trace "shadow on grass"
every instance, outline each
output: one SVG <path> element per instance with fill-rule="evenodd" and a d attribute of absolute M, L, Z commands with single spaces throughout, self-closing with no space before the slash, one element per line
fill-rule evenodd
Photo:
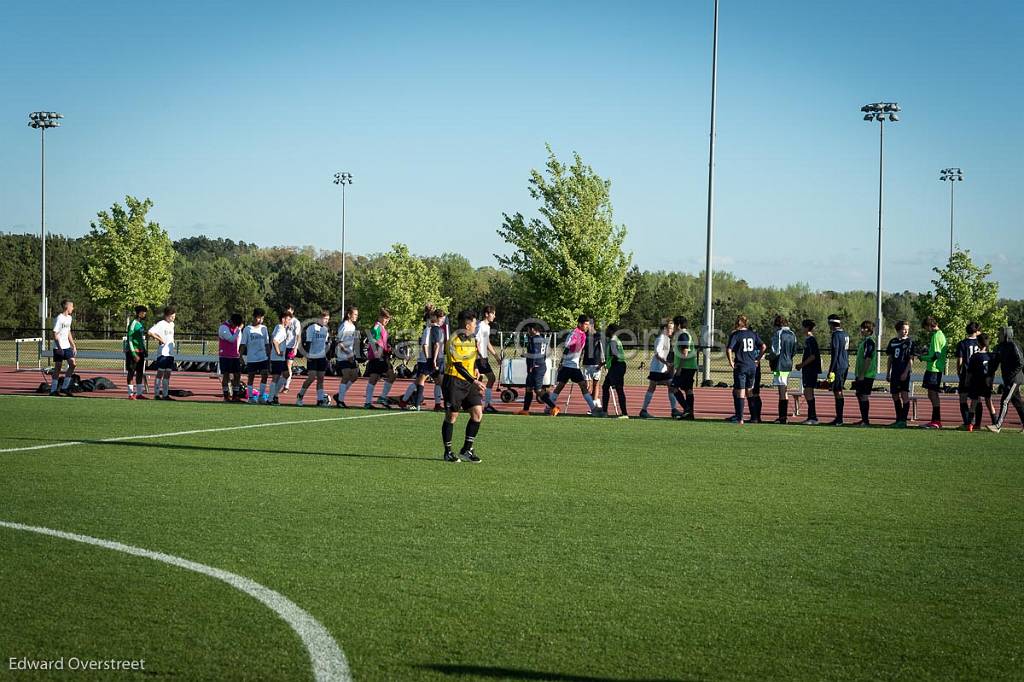
<path fill-rule="evenodd" d="M 25 437 L 8 437 L 3 440 L 31 441 L 38 445 L 55 445 L 67 443 L 102 446 L 120 446 L 189 451 L 256 454 L 287 455 L 380 459 L 385 460 L 404 460 L 426 462 L 442 462 L 441 457 L 423 456 L 417 457 L 397 454 L 393 455 L 385 454 L 304 451 L 294 450 L 274 450 L 258 448 L 244 448 L 164 443 L 156 441 L 106 441 L 94 439 L 78 439 L 41 441 L 37 438 Z"/>
<path fill-rule="evenodd" d="M 700 678 L 695 677 L 677 678 L 618 678 L 583 675 L 578 675 L 493 666 L 448 664 L 422 664 L 414 667 L 453 676 L 472 676 L 513 680 L 531 680 L 555 682 L 699 682 Z"/>

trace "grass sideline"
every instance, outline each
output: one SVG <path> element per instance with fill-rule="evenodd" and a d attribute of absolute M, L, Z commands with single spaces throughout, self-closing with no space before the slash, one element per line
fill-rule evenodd
<path fill-rule="evenodd" d="M 437 680 L 550 679 L 560 680 L 1018 679 L 1024 651 L 1024 504 L 1024 436 L 945 432 L 737 427 L 714 422 L 680 423 L 499 416 L 486 419 L 478 442 L 483 465 L 446 465 L 438 460 L 438 415 L 428 414 L 263 428 L 0 454 L 0 519 L 81 533 L 184 557 L 246 576 L 286 595 L 326 625 L 348 657 L 356 680 L 426 679 Z M 310 675 L 304 649 L 285 623 L 253 600 L 209 578 L 106 550 L 0 528 L 0 667 L 11 657 L 145 658 L 150 674 L 211 678 L 301 679 Z M 2 397 L 0 401 L 0 448 L 341 415 L 341 411 L 228 405 Z"/>

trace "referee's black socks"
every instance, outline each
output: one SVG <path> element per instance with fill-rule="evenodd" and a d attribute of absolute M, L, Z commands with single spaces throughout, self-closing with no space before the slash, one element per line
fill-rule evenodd
<path fill-rule="evenodd" d="M 480 421 L 475 421 L 471 419 L 467 424 L 465 434 L 465 441 L 461 452 L 466 452 L 472 449 L 474 444 L 475 439 L 480 427 Z"/>
<path fill-rule="evenodd" d="M 441 434 L 445 449 L 445 452 L 451 452 L 454 425 L 446 418 L 442 421 Z"/>

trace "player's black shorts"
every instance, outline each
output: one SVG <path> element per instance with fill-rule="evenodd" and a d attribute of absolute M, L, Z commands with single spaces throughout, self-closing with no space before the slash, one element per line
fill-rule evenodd
<path fill-rule="evenodd" d="M 282 375 L 287 374 L 287 360 L 273 360 L 270 362 L 271 374 L 276 375 Z"/>
<path fill-rule="evenodd" d="M 890 393 L 894 395 L 901 393 L 909 393 L 910 382 L 909 377 L 906 379 L 890 379 Z"/>
<path fill-rule="evenodd" d="M 158 356 L 155 361 L 155 369 L 160 370 L 171 371 L 175 369 L 175 361 L 173 356 Z"/>
<path fill-rule="evenodd" d="M 693 390 L 695 377 L 697 370 L 693 368 L 680 368 L 673 377 L 672 382 L 672 386 L 683 391 Z"/>
<path fill-rule="evenodd" d="M 937 391 L 941 390 L 942 372 L 925 372 L 922 383 L 923 388 L 927 390 Z"/>
<path fill-rule="evenodd" d="M 958 378 L 959 378 L 957 393 L 961 395 L 969 394 L 970 390 L 970 382 L 968 378 L 965 374 L 960 374 Z"/>
<path fill-rule="evenodd" d="M 485 358 L 480 358 L 478 357 L 475 365 L 477 372 L 481 375 L 493 375 L 494 373 L 489 363 L 489 360 Z"/>
<path fill-rule="evenodd" d="M 557 383 L 567 382 L 578 383 L 584 382 L 584 377 L 580 368 L 563 367 L 559 367 L 556 380 Z"/>
<path fill-rule="evenodd" d="M 438 369 L 434 367 L 432 363 L 428 362 L 417 362 L 415 372 L 417 376 L 435 377 L 438 373 Z"/>
<path fill-rule="evenodd" d="M 358 371 L 358 363 L 354 360 L 340 360 L 335 362 L 335 372 L 339 374 L 345 371 Z"/>
<path fill-rule="evenodd" d="M 653 371 L 648 374 L 647 380 L 651 382 L 660 383 L 666 382 L 671 380 L 672 375 L 668 372 L 653 372 Z"/>
<path fill-rule="evenodd" d="M 624 385 L 624 380 L 626 369 L 626 362 L 613 362 L 605 377 L 603 385 L 611 387 L 620 386 Z"/>
<path fill-rule="evenodd" d="M 140 367 L 144 367 L 146 356 L 146 351 L 140 351 L 138 358 L 131 352 L 125 352 L 125 366 L 126 372 L 136 372 Z"/>
<path fill-rule="evenodd" d="M 526 382 L 525 386 L 536 391 L 542 390 L 544 386 L 544 381 L 547 369 L 545 364 L 540 364 L 527 370 Z"/>
<path fill-rule="evenodd" d="M 451 412 L 467 411 L 474 407 L 482 406 L 483 402 L 482 397 L 476 385 L 461 378 L 446 374 L 442 380 L 441 386 L 446 408 Z"/>
<path fill-rule="evenodd" d="M 231 358 L 221 357 L 219 360 L 219 366 L 221 374 L 232 374 L 240 372 L 240 358 Z"/>
<path fill-rule="evenodd" d="M 756 384 L 755 378 L 756 372 L 755 367 L 742 367 L 738 366 L 734 368 L 733 376 L 734 380 L 733 387 L 739 389 L 753 388 Z"/>
<path fill-rule="evenodd" d="M 845 368 L 834 371 L 835 376 L 830 385 L 830 389 L 833 391 L 840 391 L 844 390 L 847 377 L 848 376 L 849 368 Z"/>
<path fill-rule="evenodd" d="M 383 359 L 378 358 L 369 360 L 367 363 L 364 374 L 365 376 L 378 375 L 387 375 L 391 373 L 391 367 L 388 361 Z"/>
<path fill-rule="evenodd" d="M 327 368 L 327 358 L 307 358 L 306 364 L 308 372 L 326 372 Z"/>
<path fill-rule="evenodd" d="M 967 394 L 970 399 L 975 400 L 987 398 L 991 397 L 993 393 L 993 387 L 991 381 L 986 377 L 982 377 L 981 379 L 974 381 L 968 383 L 968 387 Z"/>
<path fill-rule="evenodd" d="M 818 382 L 818 373 L 812 370 L 801 370 L 801 383 L 804 388 L 817 388 Z"/>
<path fill-rule="evenodd" d="M 871 378 L 866 378 L 862 379 L 855 379 L 853 385 L 856 396 L 869 396 L 872 392 L 875 379 Z"/>
<path fill-rule="evenodd" d="M 269 372 L 270 363 L 267 359 L 259 361 L 249 362 L 246 363 L 246 372 L 252 374 L 261 374 L 265 372 Z"/>
<path fill-rule="evenodd" d="M 70 347 L 66 349 L 53 349 L 53 358 L 54 362 L 61 362 L 65 361 L 69 362 L 73 362 L 77 351 Z"/>

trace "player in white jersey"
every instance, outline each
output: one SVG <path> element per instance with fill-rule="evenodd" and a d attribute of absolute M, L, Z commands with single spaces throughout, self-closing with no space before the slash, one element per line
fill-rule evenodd
<path fill-rule="evenodd" d="M 73 319 L 74 303 L 65 299 L 62 303 L 62 312 L 56 316 L 52 330 L 53 342 L 53 355 L 54 367 L 51 380 L 50 395 L 55 396 L 62 394 L 72 398 L 71 386 L 76 365 L 75 358 L 77 351 L 76 344 L 71 329 Z M 60 383 L 61 365 L 67 363 L 63 384 Z"/>
<path fill-rule="evenodd" d="M 265 311 L 261 308 L 255 308 L 253 312 L 253 321 L 243 329 L 240 342 L 241 350 L 245 357 L 248 380 L 248 402 L 252 404 L 267 404 L 270 399 L 266 387 L 269 370 L 269 348 L 270 342 L 268 330 L 264 323 Z M 254 384 L 254 379 L 257 372 L 260 376 L 260 388 L 257 390 Z"/>
<path fill-rule="evenodd" d="M 280 405 L 278 396 L 286 380 L 288 369 L 287 352 L 288 354 L 287 342 L 290 324 L 293 318 L 292 313 L 287 309 L 279 314 L 279 322 L 275 327 L 270 337 L 271 349 L 270 357 L 271 379 L 269 398 L 269 405 Z"/>
<path fill-rule="evenodd" d="M 434 308 L 431 304 L 427 304 L 424 311 L 424 326 L 420 340 L 414 379 L 399 402 L 399 406 L 403 409 L 411 405 L 413 410 L 418 410 L 422 407 L 424 384 L 428 378 L 434 378 L 440 383 L 440 356 L 443 352 L 442 333 L 438 325 L 438 320 L 444 317 L 444 311 Z"/>
<path fill-rule="evenodd" d="M 175 368 L 175 352 L 176 348 L 174 334 L 176 311 L 176 306 L 166 306 L 163 312 L 163 318 L 148 330 L 147 335 L 155 340 L 160 346 L 155 360 L 156 376 L 154 382 L 154 399 L 163 400 L 174 400 L 169 394 L 170 377 Z"/>
<path fill-rule="evenodd" d="M 439 339 L 440 350 L 438 358 L 438 374 L 434 381 L 434 412 L 440 412 L 445 410 L 444 394 L 442 388 L 442 380 L 445 373 L 445 369 L 447 360 L 445 348 L 446 350 L 450 336 L 450 330 L 446 315 L 443 311 L 439 310 L 437 316 L 437 324 L 436 335 Z"/>
<path fill-rule="evenodd" d="M 672 351 L 672 339 L 674 332 L 674 321 L 668 319 L 662 326 L 659 334 L 655 341 L 654 354 L 650 363 L 650 371 L 648 377 L 649 384 L 639 416 L 641 418 L 651 418 L 647 409 L 658 386 L 667 386 L 670 404 L 673 415 L 676 411 L 676 400 L 670 385 L 673 371 L 670 355 Z"/>
<path fill-rule="evenodd" d="M 330 311 L 324 307 L 317 321 L 306 327 L 303 346 L 307 362 L 307 375 L 298 393 L 295 405 L 301 407 L 306 390 L 315 382 L 317 394 L 317 406 L 329 406 L 330 400 L 324 391 L 324 378 L 327 368 L 327 357 L 329 334 L 328 324 L 330 319 Z"/>
<path fill-rule="evenodd" d="M 346 307 L 344 319 L 339 327 L 336 339 L 336 361 L 335 368 L 340 380 L 335 406 L 339 408 L 348 408 L 344 401 L 350 387 L 359 378 L 358 355 L 359 335 L 356 325 L 359 314 L 358 308 L 352 305 Z"/>
<path fill-rule="evenodd" d="M 289 305 L 286 310 L 289 316 L 291 321 L 287 327 L 287 337 L 285 342 L 286 356 L 286 379 L 281 393 L 286 393 L 290 388 L 292 377 L 292 370 L 294 363 L 302 337 L 302 325 L 295 313 L 294 306 Z"/>
<path fill-rule="evenodd" d="M 578 319 L 577 327 L 571 332 L 565 341 L 561 364 L 556 377 L 556 386 L 551 395 L 552 404 L 556 404 L 560 393 L 569 382 L 575 383 L 578 387 L 589 408 L 589 413 L 593 416 L 602 416 L 601 411 L 597 408 L 589 391 L 581 369 L 581 358 L 586 342 L 586 336 L 590 328 L 590 318 L 586 315 L 580 315 Z M 546 414 L 556 416 L 562 411 L 556 406 L 545 409 Z"/>
<path fill-rule="evenodd" d="M 494 305 L 487 305 L 483 309 L 480 319 L 477 324 L 476 334 L 477 344 L 477 352 L 476 369 L 481 376 L 486 376 L 486 386 L 484 398 L 484 413 L 497 413 L 492 403 L 493 390 L 497 382 L 495 373 L 489 362 L 489 357 L 497 355 L 494 348 L 490 341 L 490 332 L 491 326 L 496 316 L 496 311 Z"/>

